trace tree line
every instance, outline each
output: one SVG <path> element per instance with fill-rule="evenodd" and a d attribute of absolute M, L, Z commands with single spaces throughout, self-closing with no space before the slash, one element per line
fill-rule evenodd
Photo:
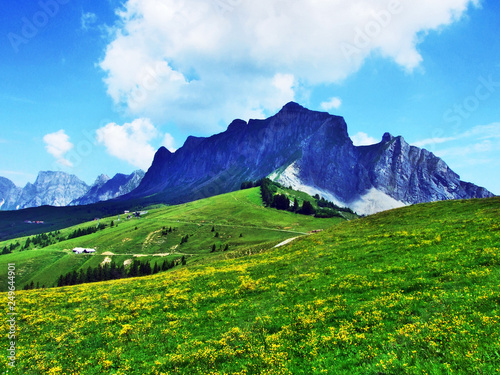
<path fill-rule="evenodd" d="M 279 189 L 285 189 L 282 185 L 267 178 L 263 178 L 255 182 L 249 181 L 244 181 L 241 185 L 241 189 L 246 189 L 254 187 L 261 187 L 261 195 L 265 206 L 275 208 L 279 210 L 284 210 L 304 215 L 313 215 L 318 218 L 339 217 L 343 217 L 340 212 L 348 212 L 354 214 L 354 213 L 351 209 L 344 207 L 340 207 L 322 197 L 317 194 L 313 197 L 316 204 L 317 208 L 308 200 L 304 200 L 301 206 L 295 196 L 292 203 L 290 198 L 285 194 L 278 193 Z M 295 191 L 290 186 L 287 190 Z"/>
<path fill-rule="evenodd" d="M 73 285 L 120 279 L 124 278 L 145 276 L 155 274 L 161 271 L 165 271 L 176 266 L 179 262 L 175 260 L 170 261 L 166 260 L 159 266 L 156 261 L 154 267 L 151 267 L 150 261 L 142 262 L 138 260 L 134 260 L 127 269 L 123 264 L 118 265 L 114 262 L 104 264 L 103 266 L 99 265 L 95 267 L 88 267 L 85 271 L 82 269 L 78 272 L 74 270 L 65 274 L 60 276 L 57 282 L 57 287 Z M 180 263 L 185 263 L 185 259 L 181 259 Z"/>

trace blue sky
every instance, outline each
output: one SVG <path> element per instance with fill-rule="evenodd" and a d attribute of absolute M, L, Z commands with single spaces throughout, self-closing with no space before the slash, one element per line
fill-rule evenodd
<path fill-rule="evenodd" d="M 494 1 L 452 0 L 435 1 L 387 0 L 341 0 L 334 2 L 267 0 L 127 0 L 48 0 L 34 1 L 22 0 L 2 6 L 0 17 L 0 173 L 20 186 L 34 181 L 39 170 L 64 170 L 92 183 L 99 174 L 129 173 L 138 168 L 147 169 L 157 148 L 164 145 L 173 150 L 181 146 L 188 135 L 207 136 L 224 130 L 233 118 L 263 118 L 275 113 L 291 99 L 311 109 L 322 110 L 345 117 L 350 134 L 357 145 L 380 141 L 384 132 L 401 135 L 410 143 L 428 149 L 444 159 L 462 178 L 500 194 L 500 39 L 496 37 L 500 24 L 500 4 Z"/>

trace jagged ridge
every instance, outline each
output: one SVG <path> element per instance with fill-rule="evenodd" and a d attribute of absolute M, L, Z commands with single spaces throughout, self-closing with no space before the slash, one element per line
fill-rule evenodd
<path fill-rule="evenodd" d="M 236 190 L 244 180 L 253 180 L 266 176 L 297 189 L 314 194 L 318 193 L 338 204 L 346 205 L 362 213 L 371 213 L 408 204 L 447 199 L 485 197 L 494 196 L 485 189 L 463 181 L 439 158 L 428 151 L 410 145 L 401 137 L 394 137 L 386 133 L 378 145 L 355 147 L 348 135 L 347 126 L 343 118 L 323 112 L 311 111 L 291 101 L 280 112 L 266 120 L 234 120 L 225 132 L 207 138 L 189 137 L 181 148 L 173 153 L 162 147 L 156 154 L 152 165 L 139 186 L 129 197 L 146 197 L 168 203 L 179 203 Z"/>

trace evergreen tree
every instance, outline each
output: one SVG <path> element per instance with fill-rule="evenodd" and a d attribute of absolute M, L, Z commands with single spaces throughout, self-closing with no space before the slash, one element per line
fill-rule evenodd
<path fill-rule="evenodd" d="M 138 276 L 139 272 L 139 265 L 137 260 L 134 260 L 129 269 L 128 275 L 131 277 L 135 277 Z"/>
<path fill-rule="evenodd" d="M 290 208 L 290 202 L 289 198 L 286 195 L 278 194 L 273 197 L 273 200 L 270 207 L 274 207 L 279 210 L 289 210 Z"/>
<path fill-rule="evenodd" d="M 297 212 L 299 209 L 299 204 L 297 198 L 294 198 L 293 211 L 293 212 Z"/>
<path fill-rule="evenodd" d="M 146 263 L 145 261 L 144 270 L 144 275 L 151 275 L 152 273 L 152 269 L 149 261 L 147 261 Z"/>
<path fill-rule="evenodd" d="M 93 271 L 91 267 L 88 267 L 86 271 L 86 281 L 90 283 L 95 281 L 94 276 L 94 275 Z"/>
<path fill-rule="evenodd" d="M 186 261 L 185 256 L 182 256 L 181 261 L 181 263 L 183 266 L 186 265 Z"/>
<path fill-rule="evenodd" d="M 300 214 L 307 215 L 313 215 L 315 212 L 315 210 L 311 203 L 308 201 L 304 201 L 302 207 L 299 211 Z"/>
<path fill-rule="evenodd" d="M 212 253 L 216 251 L 216 246 L 217 245 L 213 244 L 210 252 Z"/>
<path fill-rule="evenodd" d="M 78 274 L 77 284 L 87 283 L 85 282 L 87 282 L 86 278 L 86 274 L 84 270 L 82 269 L 81 268 Z"/>
<path fill-rule="evenodd" d="M 113 260 L 110 264 L 110 272 L 109 270 L 110 275 L 110 279 L 117 279 L 117 267 L 115 262 Z"/>

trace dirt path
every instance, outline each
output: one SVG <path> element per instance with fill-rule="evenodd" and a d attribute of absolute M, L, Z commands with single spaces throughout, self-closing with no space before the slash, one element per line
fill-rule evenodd
<path fill-rule="evenodd" d="M 278 248 L 288 244 L 289 243 L 293 241 L 298 238 L 300 237 L 293 237 L 295 238 L 290 238 L 274 246 L 274 248 Z"/>

